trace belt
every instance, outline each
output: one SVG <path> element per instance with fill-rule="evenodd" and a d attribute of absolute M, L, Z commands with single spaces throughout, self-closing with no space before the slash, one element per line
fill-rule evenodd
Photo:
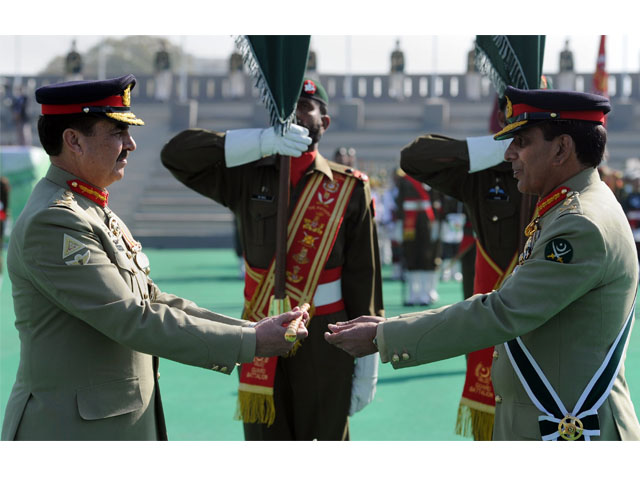
<path fill-rule="evenodd" d="M 341 280 L 342 266 L 330 269 L 324 269 L 320 275 L 313 299 L 314 315 L 325 315 L 342 311 L 346 308 L 342 299 Z M 266 274 L 268 270 L 252 267 L 246 269 L 245 280 L 245 301 L 248 302 L 252 297 L 262 276 Z"/>
<path fill-rule="evenodd" d="M 419 211 L 429 209 L 433 206 L 429 200 L 405 200 L 403 203 L 403 211 Z"/>

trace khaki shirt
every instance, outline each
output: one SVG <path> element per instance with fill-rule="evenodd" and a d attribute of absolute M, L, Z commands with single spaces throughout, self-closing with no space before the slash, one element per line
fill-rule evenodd
<path fill-rule="evenodd" d="M 157 381 L 157 356 L 229 374 L 237 363 L 252 360 L 255 350 L 255 331 L 248 322 L 220 315 L 202 308 L 187 300 L 162 292 L 136 262 L 136 257 L 122 237 L 115 237 L 109 227 L 108 210 L 81 195 L 71 192 L 67 183 L 74 176 L 52 165 L 45 178 L 36 185 L 14 228 L 8 251 L 8 269 L 12 285 L 16 323 L 21 342 L 20 359 L 16 380 L 6 409 L 1 439 L 85 440 L 92 439 L 154 440 L 166 438 Z M 128 234 L 126 226 L 114 215 L 121 228 Z"/>
<path fill-rule="evenodd" d="M 589 168 L 562 184 L 578 193 L 553 207 L 541 218 L 539 235 L 528 258 L 505 281 L 498 291 L 474 296 L 467 300 L 447 307 L 393 317 L 379 325 L 377 339 L 382 361 L 390 361 L 395 369 L 437 361 L 496 345 L 496 355 L 492 367 L 492 379 L 496 395 L 495 440 L 540 440 L 537 416 L 541 414 L 532 403 L 516 375 L 502 343 L 520 336 L 564 404 L 571 409 L 602 362 L 633 306 L 638 282 L 638 266 L 632 234 L 621 207 L 608 187 L 600 179 L 596 169 Z M 640 429 L 626 383 L 623 364 L 615 380 L 611 393 L 599 410 L 601 435 L 594 440 L 640 439 Z M 570 245 L 572 256 L 563 263 L 551 260 L 552 247 L 560 238 Z"/>

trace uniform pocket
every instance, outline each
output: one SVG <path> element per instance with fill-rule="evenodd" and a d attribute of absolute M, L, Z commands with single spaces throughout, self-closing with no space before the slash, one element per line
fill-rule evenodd
<path fill-rule="evenodd" d="M 124 379 L 77 389 L 77 403 L 80 416 L 85 420 L 94 420 L 108 418 L 133 412 L 142 408 L 143 404 L 142 396 L 139 383 L 139 377 L 133 377 Z"/>
<path fill-rule="evenodd" d="M 249 243 L 257 245 L 264 245 L 266 240 L 275 241 L 276 216 L 277 212 L 277 204 L 274 202 L 266 202 L 258 200 L 252 200 L 250 205 L 251 225 L 244 224 L 244 229 L 251 229 L 251 231 L 246 231 L 245 237 Z"/>

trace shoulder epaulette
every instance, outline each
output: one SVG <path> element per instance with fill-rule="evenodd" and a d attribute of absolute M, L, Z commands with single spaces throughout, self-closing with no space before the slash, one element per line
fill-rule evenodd
<path fill-rule="evenodd" d="M 368 182 L 369 178 L 367 174 L 351 167 L 334 162 L 330 162 L 331 168 L 336 171 L 347 175 L 352 176 L 364 182 Z"/>
<path fill-rule="evenodd" d="M 73 192 L 69 190 L 64 189 L 60 189 L 53 197 L 50 206 L 61 207 L 72 208 L 76 201 Z"/>
<path fill-rule="evenodd" d="M 582 211 L 579 200 L 579 192 L 575 191 L 571 191 L 561 205 L 558 210 L 558 214 L 561 215 L 567 213 L 582 213 Z"/>

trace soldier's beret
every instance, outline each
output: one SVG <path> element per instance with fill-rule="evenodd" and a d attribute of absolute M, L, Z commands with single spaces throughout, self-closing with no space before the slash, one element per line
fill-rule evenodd
<path fill-rule="evenodd" d="M 95 81 L 74 81 L 49 85 L 38 88 L 35 93 L 36 101 L 42 105 L 42 115 L 56 115 L 89 113 L 102 115 L 117 121 L 133 125 L 144 125 L 143 121 L 135 116 L 131 109 L 131 90 L 135 87 L 136 81 L 134 75 L 130 74 L 121 77 Z"/>
<path fill-rule="evenodd" d="M 609 100 L 605 97 L 594 94 L 571 91 L 549 90 L 545 89 L 527 90 L 516 89 L 510 86 L 505 89 L 504 95 L 506 103 L 505 113 L 507 124 L 503 129 L 494 135 L 494 139 L 499 140 L 511 138 L 514 133 L 542 121 L 551 120 L 576 120 L 603 124 L 605 116 L 611 109 Z"/>
<path fill-rule="evenodd" d="M 319 81 L 313 80 L 306 77 L 304 80 L 300 97 L 310 98 L 320 102 L 324 104 L 325 106 L 328 105 L 328 96 L 324 88 Z"/>

